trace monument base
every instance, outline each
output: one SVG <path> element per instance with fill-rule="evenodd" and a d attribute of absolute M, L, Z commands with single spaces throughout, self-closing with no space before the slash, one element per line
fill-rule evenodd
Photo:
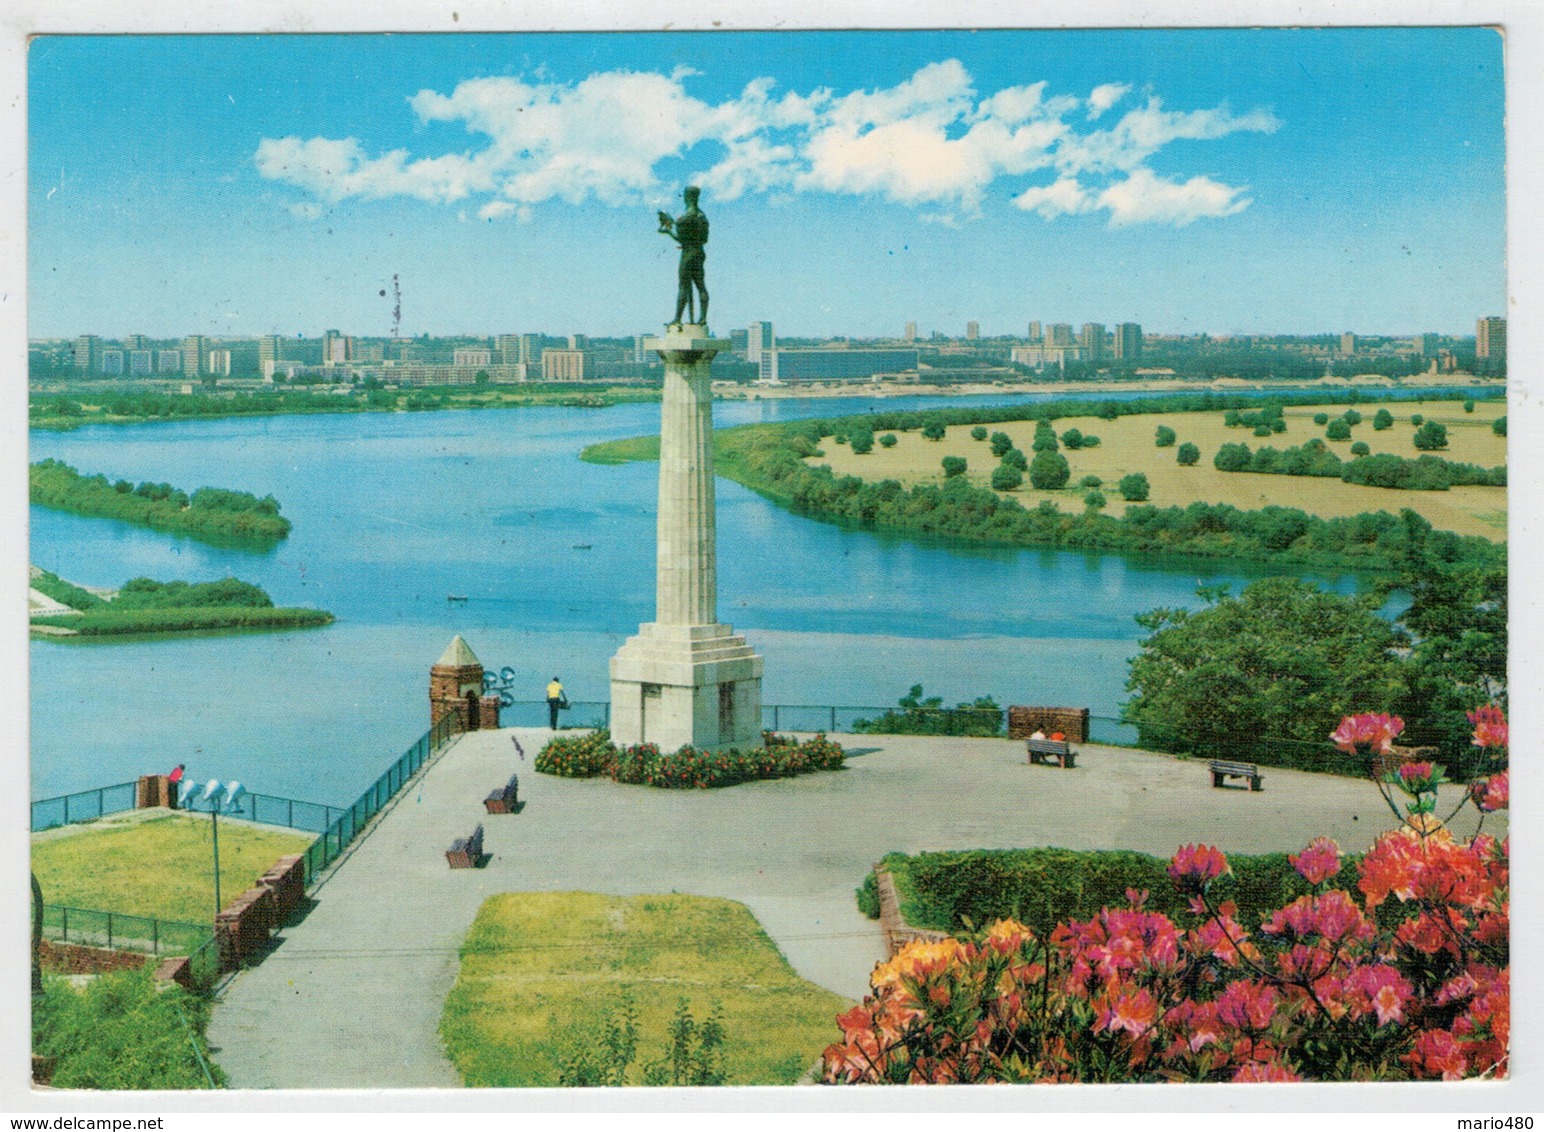
<path fill-rule="evenodd" d="M 761 744 L 761 685 L 763 661 L 729 625 L 663 625 L 656 622 L 641 624 L 639 634 L 628 639 L 611 660 L 611 736 L 621 746 L 649 742 L 670 753 L 687 744 L 705 750 L 735 746 L 745 748 Z"/>

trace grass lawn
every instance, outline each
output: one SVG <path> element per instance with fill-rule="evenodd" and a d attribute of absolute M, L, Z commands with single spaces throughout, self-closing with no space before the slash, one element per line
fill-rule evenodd
<path fill-rule="evenodd" d="M 1286 432 L 1258 439 L 1250 428 L 1224 426 L 1222 411 L 1131 415 L 1108 421 L 1093 417 L 1062 417 L 1053 423 L 1058 435 L 1073 427 L 1101 438 L 1098 448 L 1061 451 L 1072 468 L 1067 489 L 1045 493 L 1028 486 L 1006 494 L 1031 509 L 1047 499 L 1069 513 L 1081 512 L 1086 488 L 1076 487 L 1083 476 L 1099 476 L 1107 503 L 1105 513 L 1119 517 L 1127 506 L 1116 487 L 1122 475 L 1143 471 L 1151 482 L 1150 504 L 1163 507 L 1201 502 L 1229 504 L 1248 511 L 1272 504 L 1293 507 L 1326 518 L 1410 507 L 1442 530 L 1506 541 L 1506 488 L 1469 486 L 1442 491 L 1409 491 L 1349 484 L 1334 479 L 1217 471 L 1211 462 L 1223 443 L 1246 443 L 1252 450 L 1266 445 L 1280 450 L 1325 437 L 1325 427 L 1313 424 L 1313 414 L 1323 411 L 1335 419 L 1348 405 L 1288 406 Z M 1433 455 L 1488 468 L 1506 463 L 1506 438 L 1493 434 L 1491 421 L 1507 412 L 1503 401 L 1478 401 L 1474 413 L 1464 413 L 1460 401 L 1367 401 L 1354 407 L 1365 417 L 1346 442 L 1326 441 L 1341 460 L 1351 461 L 1351 443 L 1366 441 L 1372 453 L 1390 453 L 1415 459 L 1413 413 L 1448 426 L 1449 448 Z M 943 441 L 926 441 L 918 431 L 896 433 L 898 444 L 860 456 L 828 436 L 821 444 L 824 455 L 805 460 L 810 465 L 828 464 L 837 476 L 852 475 L 874 482 L 891 477 L 906 485 L 943 482 L 942 457 L 966 457 L 968 479 L 985 488 L 997 463 L 987 442 L 970 439 L 971 425 L 949 426 Z M 1033 421 L 989 425 L 987 430 L 1005 432 L 1027 456 L 1032 456 Z M 1200 463 L 1187 469 L 1176 464 L 1177 446 L 1188 441 L 1200 448 Z M 1174 447 L 1156 448 L 1155 435 L 1158 425 L 1172 427 L 1178 435 Z M 1379 407 L 1387 407 L 1396 421 L 1391 429 L 1375 431 L 1371 420 Z"/>
<path fill-rule="evenodd" d="M 630 1082 L 641 1081 L 641 1066 L 664 1057 L 669 1023 L 684 996 L 700 1024 L 715 1004 L 721 1009 L 728 1085 L 780 1085 L 794 1083 L 840 1033 L 834 1018 L 852 1003 L 797 976 L 745 906 L 728 900 L 676 895 L 624 897 L 587 893 L 498 894 L 484 903 L 463 944 L 459 977 L 446 1002 L 440 1031 L 450 1057 L 469 1086 L 557 1086 L 560 1054 L 566 1043 L 596 1038 L 625 992 L 637 1013 L 638 1052 Z"/>
<path fill-rule="evenodd" d="M 51 830 L 32 836 L 32 865 L 47 904 L 126 913 L 192 923 L 212 923 L 215 911 L 210 817 L 169 811 L 162 815 L 134 820 L 108 819 Z M 222 818 L 219 833 L 222 899 L 226 904 L 244 891 L 282 855 L 304 852 L 315 836 Z"/>

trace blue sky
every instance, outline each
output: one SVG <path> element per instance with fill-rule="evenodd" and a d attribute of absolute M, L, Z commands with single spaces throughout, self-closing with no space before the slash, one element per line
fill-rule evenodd
<path fill-rule="evenodd" d="M 674 307 L 674 246 L 655 232 L 654 209 L 678 211 L 681 186 L 698 181 L 713 228 L 707 264 L 717 330 L 771 318 L 781 335 L 897 335 L 909 319 L 927 331 L 1024 334 L 1027 322 L 1140 322 L 1151 332 L 1472 333 L 1476 316 L 1503 312 L 1506 297 L 1502 39 L 1487 29 L 1365 29 L 1285 31 L 614 33 L 272 37 L 42 37 L 29 52 L 29 333 L 33 336 L 391 332 L 391 276 L 400 277 L 403 333 L 633 333 L 662 325 Z"/>

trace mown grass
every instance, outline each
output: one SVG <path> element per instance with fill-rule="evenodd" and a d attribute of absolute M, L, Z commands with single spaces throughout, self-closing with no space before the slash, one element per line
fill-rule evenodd
<path fill-rule="evenodd" d="M 102 910 L 193 923 L 212 922 L 214 912 L 211 818 L 204 815 L 168 812 L 163 816 L 141 820 L 86 823 L 33 836 L 31 862 L 47 904 Z M 252 825 L 238 820 L 221 819 L 219 833 L 221 897 L 227 903 L 246 889 L 282 855 L 305 852 L 314 836 Z"/>
<path fill-rule="evenodd" d="M 468 1086 L 533 1087 L 558 1085 L 563 1049 L 577 1041 L 595 1041 L 626 995 L 637 1011 L 638 1066 L 665 1055 L 668 1024 L 683 997 L 699 1022 L 717 1005 L 724 1021 L 726 1085 L 792 1085 L 839 1034 L 834 1017 L 852 1004 L 796 975 L 746 907 L 728 900 L 676 895 L 624 897 L 587 893 L 523 893 L 496 895 L 484 903 L 463 944 L 459 977 L 447 1000 L 440 1027 L 447 1051 Z"/>
<path fill-rule="evenodd" d="M 659 460 L 660 440 L 658 435 L 623 438 L 595 444 L 588 446 L 581 451 L 580 458 L 587 462 L 598 464 L 619 464 L 631 462 L 654 461 Z"/>

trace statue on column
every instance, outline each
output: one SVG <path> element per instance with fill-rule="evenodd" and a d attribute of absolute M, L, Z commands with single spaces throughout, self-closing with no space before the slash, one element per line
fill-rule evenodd
<path fill-rule="evenodd" d="M 659 232 L 670 236 L 681 248 L 678 276 L 678 298 L 673 324 L 681 325 L 683 313 L 687 313 L 694 324 L 707 325 L 709 296 L 705 283 L 705 248 L 709 235 L 709 221 L 699 207 L 700 189 L 690 185 L 684 191 L 686 211 L 673 221 L 667 212 L 659 211 Z M 700 313 L 692 313 L 693 286 L 700 301 Z"/>

